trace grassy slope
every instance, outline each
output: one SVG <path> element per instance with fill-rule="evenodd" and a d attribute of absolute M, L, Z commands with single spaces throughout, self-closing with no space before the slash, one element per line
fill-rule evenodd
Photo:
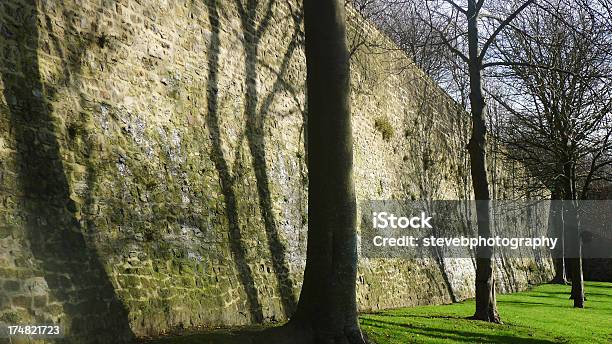
<path fill-rule="evenodd" d="M 498 325 L 464 319 L 473 314 L 474 304 L 472 300 L 451 305 L 427 306 L 384 311 L 376 314 L 368 314 L 361 317 L 362 327 L 374 343 L 487 343 L 491 342 L 500 343 L 612 343 L 612 283 L 587 282 L 586 287 L 587 300 L 585 309 L 574 309 L 569 298 L 570 287 L 561 285 L 541 285 L 531 291 L 498 296 L 498 306 L 504 325 Z"/>

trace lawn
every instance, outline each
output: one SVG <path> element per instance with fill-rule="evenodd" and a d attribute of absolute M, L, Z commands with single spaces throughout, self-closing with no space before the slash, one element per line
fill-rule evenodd
<path fill-rule="evenodd" d="M 612 283 L 587 282 L 585 287 L 587 300 L 585 309 L 573 309 L 569 296 L 570 287 L 562 285 L 541 285 L 530 291 L 498 296 L 498 308 L 504 324 L 500 325 L 468 320 L 465 318 L 473 314 L 474 300 L 448 305 L 414 307 L 385 311 L 375 314 L 361 315 L 362 327 L 372 341 L 377 344 L 422 343 L 606 343 L 612 343 Z"/>
<path fill-rule="evenodd" d="M 360 317 L 362 328 L 372 343 L 379 344 L 432 343 L 598 343 L 612 343 L 612 283 L 587 282 L 585 287 L 587 298 L 586 309 L 574 309 L 569 298 L 570 286 L 558 285 L 541 285 L 530 291 L 498 296 L 498 307 L 504 324 L 493 324 L 465 319 L 473 314 L 474 300 L 448 305 L 413 307 L 384 311 L 374 314 L 364 314 Z M 149 343 L 162 344 L 185 344 L 196 343 L 225 344 L 264 343 L 260 340 L 251 339 L 258 330 L 244 331 L 231 331 L 226 330 L 158 339 Z"/>

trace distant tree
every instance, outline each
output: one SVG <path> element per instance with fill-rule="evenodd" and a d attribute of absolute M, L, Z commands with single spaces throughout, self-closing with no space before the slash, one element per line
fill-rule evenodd
<path fill-rule="evenodd" d="M 487 106 L 483 89 L 483 70 L 487 66 L 485 62 L 489 48 L 495 43 L 499 34 L 510 25 L 517 16 L 534 1 L 528 0 L 519 3 L 513 10 L 507 11 L 505 7 L 500 8 L 497 2 L 489 2 L 492 6 L 484 12 L 485 0 L 468 0 L 463 5 L 451 0 L 435 0 L 424 2 L 428 13 L 420 19 L 429 25 L 438 35 L 439 41 L 446 45 L 447 49 L 457 56 L 465 63 L 469 79 L 469 104 L 472 120 L 472 134 L 467 146 L 470 157 L 472 183 L 476 204 L 478 235 L 484 237 L 491 237 L 491 209 L 486 157 L 487 134 L 486 115 Z M 496 305 L 495 286 L 493 272 L 492 247 L 479 247 L 477 251 L 476 268 L 476 309 L 473 319 L 494 322 L 501 322 Z M 441 29 L 435 23 L 443 21 L 448 24 Z M 494 12 L 501 14 L 501 17 L 489 15 Z M 481 31 L 487 33 L 482 36 Z"/>
<path fill-rule="evenodd" d="M 376 53 L 380 53 L 386 50 L 399 50 L 407 54 L 411 59 L 404 65 L 399 64 L 398 69 L 411 68 L 415 65 L 424 72 L 460 103 L 463 104 L 462 93 L 465 89 L 464 84 L 467 75 L 460 65 L 462 62 L 458 57 L 448 50 L 444 43 L 440 41 L 438 32 L 432 29 L 433 25 L 439 31 L 449 27 L 445 18 L 437 18 L 435 22 L 426 23 L 421 19 L 427 15 L 427 10 L 422 1 L 416 0 L 349 0 L 352 6 L 365 18 L 370 21 L 394 43 L 394 45 L 384 44 L 367 40 L 365 36 L 356 33 L 351 37 L 351 50 L 364 49 L 371 49 Z"/>
<path fill-rule="evenodd" d="M 498 0 L 437 0 L 422 2 L 415 0 L 351 0 L 363 14 L 374 22 L 421 67 L 460 102 L 464 103 L 466 93 L 461 81 L 469 79 L 469 101 L 466 105 L 472 113 L 473 131 L 469 146 L 475 199 L 490 199 L 487 181 L 484 153 L 487 119 L 489 128 L 495 127 L 495 135 L 512 146 L 495 144 L 494 153 L 506 153 L 507 158 L 513 156 L 528 168 L 526 195 L 543 194 L 538 188 L 543 184 L 554 199 L 584 199 L 592 186 L 612 179 L 610 163 L 611 157 L 609 105 L 610 99 L 609 79 L 601 79 L 609 76 L 612 23 L 612 2 L 608 0 L 518 0 L 509 2 Z M 515 126 L 526 130 L 532 127 L 553 124 L 562 130 L 583 131 L 579 144 L 572 148 L 571 140 L 567 139 L 570 149 L 579 149 L 574 153 L 569 153 L 567 145 L 549 142 L 562 138 L 559 131 L 540 132 L 531 146 L 522 142 L 530 139 L 517 134 Z M 491 262 L 485 259 L 477 262 L 484 269 L 477 269 L 477 307 L 475 318 L 482 318 L 486 298 L 480 290 L 493 285 L 491 270 L 485 267 Z M 544 113 L 542 98 L 550 98 L 546 108 L 561 107 L 566 114 L 554 123 L 536 120 Z M 555 21 L 558 29 L 542 28 L 528 33 L 523 21 L 528 17 L 539 19 L 538 25 Z M 585 38 L 582 51 L 567 46 L 571 35 Z M 499 110 L 494 115 L 496 123 L 492 123 L 483 92 L 489 92 L 488 100 Z M 485 219 L 487 211 L 480 211 L 479 234 L 487 233 Z M 444 46 L 454 57 L 440 59 L 439 48 Z M 578 273 L 572 294 L 580 294 L 581 277 Z M 556 260 L 557 271 L 564 272 L 563 260 Z M 534 102 L 538 102 L 540 108 L 522 108 Z M 513 117 L 513 125 L 507 126 L 508 116 Z M 507 109 L 523 112 L 517 117 Z M 549 154 L 552 148 L 565 154 Z M 496 320 L 495 311 L 491 311 L 490 318 Z M 574 265 L 577 272 L 580 264 L 579 259 Z M 520 45 L 519 37 L 529 43 Z M 564 224 L 571 228 L 570 220 Z M 555 53 L 554 49 L 567 51 Z M 539 182 L 530 182 L 533 177 Z M 524 84 L 531 84 L 531 90 Z"/>
<path fill-rule="evenodd" d="M 594 9 L 600 9 L 593 0 L 585 0 L 581 2 L 559 1 L 552 5 L 540 5 L 522 13 L 514 22 L 512 28 L 495 45 L 497 61 L 490 64 L 499 67 L 494 73 L 500 75 L 497 81 L 505 98 L 492 91 L 491 96 L 506 109 L 508 113 L 500 139 L 505 143 L 505 156 L 519 161 L 550 191 L 551 199 L 569 200 L 563 204 L 570 215 L 577 216 L 575 200 L 587 198 L 593 184 L 610 179 L 612 144 L 612 62 L 612 36 L 606 25 L 606 15 L 592 15 Z M 581 262 L 579 252 L 569 252 L 572 284 L 572 295 L 575 307 L 583 307 L 583 290 Z M 579 250 L 578 219 L 565 215 L 563 223 L 555 223 L 556 228 L 566 227 L 574 229 L 566 232 L 570 250 Z M 562 259 L 556 259 L 556 281 L 563 282 L 565 269 Z"/>
<path fill-rule="evenodd" d="M 396 44 L 410 55 L 418 66 L 422 68 L 463 103 L 465 92 L 463 80 L 468 79 L 469 106 L 472 119 L 472 134 L 467 146 L 469 150 L 472 185 L 477 206 L 478 235 L 485 237 L 491 236 L 490 219 L 490 194 L 487 170 L 486 148 L 487 144 L 487 108 L 483 87 L 483 71 L 487 66 L 485 61 L 488 57 L 487 53 L 498 37 L 524 9 L 534 2 L 534 0 L 522 0 L 515 6 L 503 6 L 501 1 L 487 1 L 488 8 L 484 8 L 485 0 L 466 0 L 459 3 L 452 0 L 431 0 L 422 2 L 414 0 L 351 0 L 361 13 L 376 23 Z M 476 310 L 473 319 L 495 322 L 501 322 L 496 308 L 493 272 L 492 249 L 483 247 L 477 251 L 476 288 Z"/>

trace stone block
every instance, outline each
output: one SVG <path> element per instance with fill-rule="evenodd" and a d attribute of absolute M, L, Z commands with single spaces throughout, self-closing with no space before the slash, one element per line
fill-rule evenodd
<path fill-rule="evenodd" d="M 21 281 L 17 280 L 5 280 L 3 284 L 3 289 L 7 292 L 12 293 L 16 292 L 21 291 Z"/>

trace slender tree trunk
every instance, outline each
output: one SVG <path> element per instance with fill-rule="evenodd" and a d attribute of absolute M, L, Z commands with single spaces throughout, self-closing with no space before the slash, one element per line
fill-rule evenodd
<path fill-rule="evenodd" d="M 555 271 L 555 275 L 551 281 L 551 283 L 560 284 L 568 284 L 566 273 L 566 265 L 564 253 L 565 249 L 565 235 L 564 224 L 560 221 L 561 211 L 559 200 L 562 198 L 560 191 L 557 189 L 551 191 L 551 201 L 549 215 L 549 222 L 548 226 L 551 237 L 556 237 L 560 239 L 560 244 L 557 245 L 553 253 L 554 256 L 553 263 Z"/>
<path fill-rule="evenodd" d="M 350 85 L 349 56 L 346 41 L 344 3 L 339 0 L 304 0 L 304 22 L 306 42 L 308 116 L 307 120 L 308 150 L 308 229 L 307 258 L 302 289 L 296 312 L 289 325 L 299 329 L 303 334 L 301 341 L 320 344 L 345 343 L 365 343 L 358 322 L 356 300 L 356 280 L 357 262 L 356 239 L 356 206 L 352 173 L 353 153 L 350 108 Z M 291 340 L 296 343 L 298 337 Z"/>
<path fill-rule="evenodd" d="M 571 292 L 570 299 L 573 299 L 574 308 L 583 308 L 585 299 L 584 294 L 584 286 L 581 255 L 581 249 L 582 245 L 580 231 L 575 183 L 574 172 L 572 160 L 569 157 L 564 164 L 564 178 L 565 186 L 564 194 L 566 213 L 566 222 L 568 245 L 567 259 L 570 271 L 571 285 Z"/>
<path fill-rule="evenodd" d="M 468 145 L 471 165 L 471 174 L 476 202 L 478 235 L 484 237 L 491 237 L 490 193 L 487 176 L 486 155 L 486 105 L 482 88 L 482 62 L 479 57 L 478 10 L 475 0 L 468 0 L 468 34 L 470 93 L 470 99 L 472 122 L 472 135 Z M 477 251 L 475 291 L 476 297 L 476 308 L 473 319 L 499 323 L 501 321 L 496 306 L 495 284 L 493 273 L 493 250 L 489 247 L 479 247 Z"/>
<path fill-rule="evenodd" d="M 581 253 L 581 240 L 579 230 L 576 201 L 572 200 L 568 202 L 568 213 L 568 239 L 572 242 L 567 246 L 571 249 L 568 253 L 570 258 L 567 259 L 570 271 L 571 285 L 571 292 L 570 297 L 573 301 L 574 307 L 579 308 L 583 308 L 585 299 L 584 292 L 584 286 Z"/>

